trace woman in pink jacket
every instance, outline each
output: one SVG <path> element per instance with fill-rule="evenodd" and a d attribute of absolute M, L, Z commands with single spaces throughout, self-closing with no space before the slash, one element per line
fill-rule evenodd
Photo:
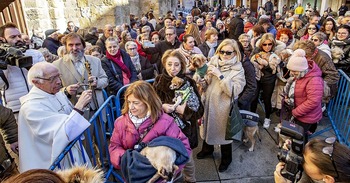
<path fill-rule="evenodd" d="M 109 150 L 111 162 L 115 168 L 120 169 L 121 158 L 127 149 L 134 149 L 135 146 L 141 142 L 147 143 L 159 136 L 167 136 L 182 140 L 189 156 L 191 153 L 191 149 L 187 138 L 176 124 L 173 118 L 162 111 L 162 104 L 151 84 L 144 81 L 137 81 L 130 85 L 125 92 L 125 103 L 122 110 L 122 116 L 117 119 L 114 124 L 114 130 L 110 142 Z"/>
<path fill-rule="evenodd" d="M 320 69 L 314 61 L 308 61 L 305 57 L 305 51 L 301 49 L 297 49 L 290 58 L 287 67 L 290 71 L 291 76 L 295 78 L 286 86 L 285 90 L 287 95 L 285 101 L 288 105 L 292 107 L 292 111 L 291 112 L 294 118 L 295 123 L 300 125 L 304 128 L 305 138 L 307 138 L 307 133 L 316 131 L 317 124 L 322 118 L 322 109 L 321 105 L 323 93 L 324 82 L 322 78 L 322 73 Z"/>

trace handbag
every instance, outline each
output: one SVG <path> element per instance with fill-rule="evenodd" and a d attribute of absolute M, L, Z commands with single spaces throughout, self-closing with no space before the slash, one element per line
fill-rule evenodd
<path fill-rule="evenodd" d="M 232 88 L 232 94 L 230 104 L 230 108 L 229 115 L 227 121 L 226 127 L 225 140 L 235 140 L 242 141 L 242 137 L 243 131 L 242 133 L 243 126 L 243 122 L 242 117 L 239 110 L 237 100 L 234 100 L 234 88 Z"/>

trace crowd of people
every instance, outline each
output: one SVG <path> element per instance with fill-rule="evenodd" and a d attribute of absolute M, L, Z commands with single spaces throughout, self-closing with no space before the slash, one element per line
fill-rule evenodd
<path fill-rule="evenodd" d="M 109 24 L 105 25 L 101 32 L 95 26 L 85 30 L 78 28 L 71 20 L 67 24 L 67 30 L 61 34 L 56 28 L 45 31 L 45 40 L 34 34 L 31 39 L 20 32 L 15 24 L 7 23 L 0 27 L 0 41 L 14 47 L 27 47 L 25 55 L 33 57 L 33 65 L 29 67 L 20 67 L 8 64 L 1 74 L 0 82 L 3 105 L 8 108 L 1 109 L 1 119 L 8 122 L 5 132 L 10 133 L 5 138 L 14 152 L 19 153 L 19 171 L 24 172 L 28 170 L 48 167 L 68 143 L 87 129 L 93 130 L 88 121 L 104 101 L 102 90 L 105 89 L 109 95 L 115 95 L 121 87 L 130 84 L 124 95 L 124 103 L 121 116 L 116 120 L 109 146 L 110 159 L 115 169 L 123 169 L 121 162 L 127 151 L 162 136 L 180 139 L 189 157 L 187 163 L 179 165 L 178 175 L 183 174 L 184 182 L 196 182 L 194 158 L 202 159 L 213 155 L 215 145 L 220 145 L 221 157 L 219 172 L 227 171 L 232 161 L 232 140 L 225 139 L 226 122 L 229 115 L 231 97 L 236 100 L 240 109 L 256 112 L 259 99 L 264 103 L 263 128 L 270 129 L 271 117 L 274 113 L 279 116 L 286 112 L 286 118 L 302 126 L 306 137 L 316 131 L 318 122 L 322 119 L 325 106 L 336 93 L 339 76 L 337 69 L 341 69 L 350 76 L 350 13 L 344 3 L 338 13 L 328 9 L 321 13 L 307 7 L 305 12 L 301 4 L 290 8 L 284 7 L 280 13 L 270 0 L 266 4 L 256 12 L 244 7 L 234 6 L 208 8 L 209 12 L 193 11 L 185 17 L 182 12 L 175 15 L 170 11 L 164 16 L 155 17 L 152 10 L 146 13 L 140 18 L 130 15 L 130 22 L 115 26 Z M 306 173 L 314 180 L 350 181 L 349 158 L 344 152 L 350 150 L 346 147 L 334 142 L 332 152 L 328 154 L 332 161 L 324 157 L 326 163 L 334 164 L 325 171 L 318 171 L 316 176 L 308 166 L 314 165 L 320 170 L 328 165 L 318 165 L 314 158 L 322 153 L 321 141 L 313 140 L 308 143 L 304 153 Z M 17 173 L 13 160 L 5 149 L 1 149 L 1 161 L 11 161 L 4 169 L 9 171 L 6 176 Z M 281 163 L 276 167 L 275 182 L 285 182 L 279 172 L 285 165 Z M 192 156 L 192 150 L 198 146 L 198 136 L 203 139 L 202 150 L 197 154 Z M 175 100 L 180 89 L 186 97 L 182 102 L 175 104 Z M 178 88 L 174 90 L 174 79 L 183 81 Z M 85 151 L 84 147 L 76 145 L 72 150 Z M 65 159 L 63 166 L 67 168 L 73 166 Z M 153 85 L 142 80 L 155 79 Z M 279 133 L 280 127 L 276 126 L 274 130 Z M 87 157 L 91 153 L 87 148 Z M 83 160 L 76 159 L 77 164 Z M 12 113 L 6 110 L 12 108 Z"/>

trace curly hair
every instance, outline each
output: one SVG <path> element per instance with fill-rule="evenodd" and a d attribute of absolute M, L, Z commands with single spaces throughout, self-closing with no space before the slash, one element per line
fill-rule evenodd
<path fill-rule="evenodd" d="M 290 40 L 293 39 L 293 33 L 290 29 L 286 28 L 281 28 L 283 29 L 279 29 L 276 35 L 276 39 L 279 40 L 280 40 L 280 36 L 283 34 L 287 35 Z"/>
<path fill-rule="evenodd" d="M 310 58 L 313 54 L 316 48 L 316 46 L 313 41 L 309 40 L 301 40 L 297 42 L 296 42 L 293 47 L 293 50 L 299 49 L 303 49 L 305 51 L 307 59 L 308 58 Z"/>

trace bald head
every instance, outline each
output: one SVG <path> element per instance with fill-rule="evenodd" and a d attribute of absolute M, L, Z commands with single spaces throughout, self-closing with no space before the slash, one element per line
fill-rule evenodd
<path fill-rule="evenodd" d="M 113 36 L 113 26 L 111 24 L 107 24 L 106 26 L 105 24 L 104 31 L 104 36 L 107 38 Z"/>

